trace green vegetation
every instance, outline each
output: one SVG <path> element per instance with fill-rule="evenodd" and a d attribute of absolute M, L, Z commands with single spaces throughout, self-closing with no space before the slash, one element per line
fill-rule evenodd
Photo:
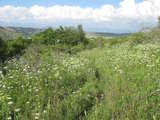
<path fill-rule="evenodd" d="M 159 120 L 160 118 L 160 73 L 160 50 L 159 35 L 160 31 L 159 27 L 149 31 L 136 33 L 125 36 L 113 38 L 95 37 L 97 38 L 86 38 L 86 37 L 81 25 L 76 28 L 68 27 L 62 27 L 55 29 L 49 28 L 33 36 L 32 39 L 25 39 L 21 37 L 14 40 L 4 42 L 4 41 L 0 39 L 0 50 L 2 65 L 0 75 L 0 119 L 5 120 Z"/>
<path fill-rule="evenodd" d="M 6 60 L 11 59 L 11 58 L 16 56 L 22 54 L 24 49 L 28 47 L 31 42 L 31 40 L 22 38 L 23 37 L 19 37 L 16 39 L 7 41 L 3 41 L 0 37 L 0 56 L 1 54 L 0 58 L 0 62 L 2 62 L 2 63 Z"/>
<path fill-rule="evenodd" d="M 6 44 L 0 37 L 0 61 L 3 61 L 5 59 L 6 53 L 5 54 L 6 50 Z"/>
<path fill-rule="evenodd" d="M 76 30 L 76 28 L 68 27 L 63 28 L 61 25 L 59 29 L 54 30 L 51 28 L 49 28 L 44 31 L 39 33 L 34 36 L 33 37 L 33 42 L 35 43 L 39 42 L 37 43 L 47 44 L 54 45 L 58 44 L 70 46 L 74 46 L 80 44 L 78 43 L 83 43 L 84 45 L 87 44 L 87 39 L 85 38 L 85 34 L 81 25 L 80 24 Z"/>

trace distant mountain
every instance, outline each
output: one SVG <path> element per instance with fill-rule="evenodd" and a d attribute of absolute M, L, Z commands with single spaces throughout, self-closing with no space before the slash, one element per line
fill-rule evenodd
<path fill-rule="evenodd" d="M 0 37 L 5 40 L 9 40 L 14 39 L 20 36 L 22 36 L 26 38 L 30 38 L 33 34 L 37 33 L 43 30 L 43 29 L 34 28 L 20 27 L 4 27 L 0 26 Z"/>
<path fill-rule="evenodd" d="M 91 37 L 119 37 L 129 35 L 131 33 L 112 33 L 98 32 L 90 32 L 86 34 L 88 35 L 86 36 Z"/>
<path fill-rule="evenodd" d="M 118 37 L 128 35 L 131 33 L 109 33 L 99 32 L 95 32 L 97 33 L 93 33 L 96 34 L 97 36 L 101 36 L 112 37 Z"/>
<path fill-rule="evenodd" d="M 0 26 L 0 37 L 4 40 L 11 40 L 16 38 L 20 36 L 22 36 L 26 38 L 29 38 L 33 35 L 44 30 L 44 29 L 35 28 L 27 27 L 4 27 Z M 86 35 L 87 33 L 87 37 L 100 37 L 98 36 L 107 37 L 118 37 L 127 35 L 130 33 L 124 33 L 120 34 L 116 33 L 112 33 L 98 32 L 87 32 Z"/>

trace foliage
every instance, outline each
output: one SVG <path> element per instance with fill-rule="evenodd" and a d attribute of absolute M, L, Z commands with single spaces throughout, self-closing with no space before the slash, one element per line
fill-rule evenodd
<path fill-rule="evenodd" d="M 87 40 L 85 36 L 85 34 L 81 25 L 79 25 L 78 28 L 68 27 L 63 27 L 61 25 L 58 29 L 54 30 L 51 28 L 49 28 L 44 31 L 39 33 L 34 36 L 33 37 L 33 42 L 37 43 L 37 42 L 39 43 L 52 45 L 59 44 L 63 45 L 66 44 L 68 46 L 75 46 L 79 44 L 80 43 L 81 43 L 85 45 L 87 44 Z"/>
<path fill-rule="evenodd" d="M 159 58 L 160 50 L 159 44 L 157 45 L 148 44 L 143 45 L 143 44 L 135 46 L 131 48 L 123 44 L 115 49 L 115 47 L 107 48 L 102 49 L 104 50 L 97 49 L 82 53 L 89 58 L 91 62 L 92 61 L 98 69 L 101 75 L 101 79 L 104 80 L 104 85 L 101 85 L 102 88 L 104 88 L 104 100 L 94 107 L 92 111 L 87 114 L 86 119 L 95 119 L 95 115 L 97 120 L 101 119 L 105 120 L 116 119 L 116 120 L 125 119 L 133 120 L 138 119 L 144 120 L 148 119 L 152 120 L 159 119 L 159 111 L 160 113 L 159 105 L 160 101 L 159 96 L 159 79 L 160 77 L 159 72 L 160 68 L 159 64 L 160 64 Z"/>
<path fill-rule="evenodd" d="M 3 41 L 0 37 L 0 62 L 1 62 L 5 60 L 6 52 L 6 45 L 5 41 Z"/>
<path fill-rule="evenodd" d="M 17 37 L 19 38 L 13 40 L 5 41 L 0 38 L 0 61 L 3 62 L 11 57 L 13 57 L 22 53 L 24 49 L 28 47 L 31 42 L 31 40 L 27 39 L 27 40 L 21 37 Z"/>
<path fill-rule="evenodd" d="M 14 59 L 8 62 L 7 66 L 5 68 L 7 72 L 6 76 L 1 77 L 1 85 L 0 89 L 1 93 L 0 100 L 0 109 L 1 107 L 0 115 L 0 119 L 20 119 L 24 120 L 31 119 L 60 119 L 65 118 L 69 120 L 74 119 L 81 116 L 84 111 L 93 105 L 98 91 L 96 89 L 96 79 L 94 75 L 94 69 L 90 68 L 89 61 L 82 56 L 77 55 L 75 56 L 62 53 L 54 53 L 53 55 L 52 47 L 46 46 L 38 46 L 41 51 L 38 50 L 36 55 L 35 49 L 29 50 L 18 60 Z"/>
<path fill-rule="evenodd" d="M 158 23 L 157 27 L 156 27 L 152 29 L 151 28 L 151 32 L 147 34 L 151 37 L 150 38 L 152 43 L 159 43 L 160 41 L 160 16 L 159 18 L 158 21 L 159 19 Z"/>
<path fill-rule="evenodd" d="M 12 57 L 18 54 L 21 54 L 24 49 L 27 48 L 27 47 L 30 43 L 31 41 L 29 39 L 27 40 L 21 37 L 17 37 L 19 38 L 13 40 L 7 41 L 7 53 L 8 57 Z"/>
<path fill-rule="evenodd" d="M 87 44 L 86 48 L 90 49 L 93 48 L 103 48 L 105 45 L 105 41 L 109 40 L 102 37 L 98 37 L 96 38 L 92 38 L 88 40 L 88 44 Z"/>
<path fill-rule="evenodd" d="M 87 40 L 83 31 L 82 26 L 78 26 L 78 28 L 64 27 L 66 28 L 61 27 L 55 30 L 50 28 L 34 36 L 31 42 L 22 38 L 18 38 L 12 41 L 5 42 L 0 39 L 0 52 L 3 56 L 6 50 L 9 56 L 11 56 L 24 52 L 19 58 L 15 57 L 7 61 L 3 66 L 3 70 L 5 73 L 0 70 L 0 119 L 5 120 L 55 120 L 125 120 L 160 120 L 160 96 L 159 98 L 160 91 L 160 43 L 151 41 L 160 38 L 156 32 L 155 34 L 154 30 L 158 31 L 158 28 L 148 32 L 140 32 L 117 38 L 110 38 L 106 39 L 101 37 Z"/>
<path fill-rule="evenodd" d="M 119 37 L 115 38 L 107 39 L 106 43 L 110 46 L 116 46 L 117 45 L 118 46 L 122 44 L 127 44 L 131 47 L 135 46 L 139 44 L 144 44 L 150 42 L 148 41 L 152 39 L 148 36 L 148 33 L 143 32 L 139 32 L 137 33 L 133 33 L 126 36 Z"/>
<path fill-rule="evenodd" d="M 94 119 L 98 120 L 100 119 L 104 120 L 111 119 L 129 119 L 131 120 L 140 119 L 144 120 L 149 119 L 159 119 L 159 113 L 160 111 L 159 106 L 160 100 L 158 96 L 159 84 L 160 74 L 159 76 L 160 68 L 160 60 L 159 56 L 160 52 L 160 48 L 158 44 L 142 44 L 138 43 L 132 47 L 128 46 L 128 42 L 121 44 L 116 44 L 116 50 L 114 45 L 109 47 L 97 48 L 80 52 L 77 55 L 69 54 L 55 50 L 55 46 L 42 44 L 38 46 L 33 44 L 28 47 L 23 55 L 18 59 L 11 59 L 6 65 L 5 69 L 7 72 L 5 76 L 1 73 L 0 77 L 1 81 L 0 90 L 0 119 L 20 119 L 24 120 L 31 119 L 44 119 L 46 120 L 55 119 L 59 120 L 64 119 L 68 120 L 75 119 L 93 120 Z"/>
<path fill-rule="evenodd" d="M 130 45 L 133 46 L 139 44 L 143 44 L 145 42 L 149 42 L 147 41 L 148 39 L 146 33 L 142 32 L 138 32 L 140 33 L 135 33 L 130 35 L 129 37 Z"/>
<path fill-rule="evenodd" d="M 32 37 L 32 41 L 36 43 L 49 44 L 55 44 L 56 42 L 54 32 L 52 28 L 49 28 L 37 34 Z"/>

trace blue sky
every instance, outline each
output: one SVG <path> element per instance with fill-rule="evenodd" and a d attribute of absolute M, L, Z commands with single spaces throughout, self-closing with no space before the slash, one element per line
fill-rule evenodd
<path fill-rule="evenodd" d="M 29 7 L 35 5 L 35 4 L 38 5 L 46 6 L 47 8 L 47 6 L 58 5 L 78 5 L 82 7 L 90 7 L 97 8 L 105 4 L 111 4 L 115 6 L 116 7 L 118 6 L 121 0 L 0 0 L 0 4 L 1 6 L 4 5 L 9 5 L 20 6 L 24 6 Z M 136 0 L 136 2 L 140 2 L 143 0 Z"/>
<path fill-rule="evenodd" d="M 0 26 L 11 26 L 34 27 L 57 27 L 61 25 L 66 26 L 75 26 L 79 24 L 83 25 L 86 31 L 114 32 L 117 33 L 131 32 L 135 32 L 140 30 L 145 27 L 151 27 L 156 25 L 158 16 L 160 16 L 160 0 L 0 0 Z"/>

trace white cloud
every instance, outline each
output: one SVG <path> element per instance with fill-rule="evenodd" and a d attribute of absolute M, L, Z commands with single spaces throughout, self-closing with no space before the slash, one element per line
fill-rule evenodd
<path fill-rule="evenodd" d="M 63 5 L 65 6 L 58 5 L 46 7 L 37 5 L 28 8 L 26 7 L 17 7 L 9 5 L 7 6 L 1 6 L 0 9 L 0 21 L 4 23 L 11 24 L 13 23 L 29 25 L 55 25 L 62 24 L 66 25 L 69 23 L 72 25 L 81 23 L 82 24 L 89 28 L 95 28 L 99 28 L 103 30 L 109 29 L 109 28 L 117 30 L 128 30 L 132 31 L 137 30 L 142 26 L 142 23 L 144 26 L 148 24 L 152 25 L 156 21 L 158 16 L 160 16 L 160 0 L 145 0 L 142 2 L 138 3 L 137 4 L 135 0 L 122 0 L 117 8 L 112 5 L 107 4 L 102 6 L 99 8 L 92 8 L 90 7 L 86 8 L 82 8 L 78 6 L 71 6 Z"/>

